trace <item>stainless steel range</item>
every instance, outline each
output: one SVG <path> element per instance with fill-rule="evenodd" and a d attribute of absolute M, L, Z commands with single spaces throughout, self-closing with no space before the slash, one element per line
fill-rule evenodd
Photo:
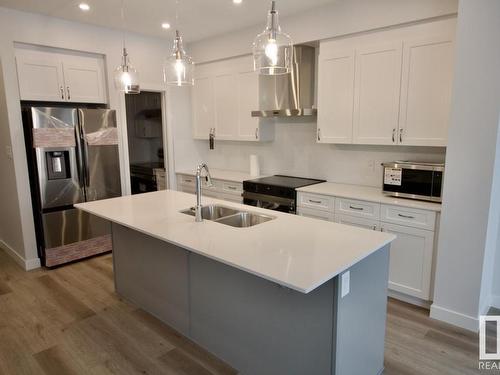
<path fill-rule="evenodd" d="M 266 177 L 251 180 L 247 180 L 243 182 L 243 194 L 244 204 L 295 214 L 296 212 L 296 189 L 302 187 L 324 182 L 325 180 L 303 178 L 290 176 L 278 175 Z"/>

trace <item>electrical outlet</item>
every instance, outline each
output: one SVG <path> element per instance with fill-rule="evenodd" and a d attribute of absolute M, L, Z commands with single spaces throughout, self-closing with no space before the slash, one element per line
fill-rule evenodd
<path fill-rule="evenodd" d="M 13 155 L 12 148 L 11 146 L 5 146 L 5 153 L 8 159 L 12 160 L 13 159 Z"/>
<path fill-rule="evenodd" d="M 346 272 L 342 274 L 341 279 L 341 298 L 345 298 L 344 297 L 349 294 L 350 290 L 350 271 L 346 271 Z"/>

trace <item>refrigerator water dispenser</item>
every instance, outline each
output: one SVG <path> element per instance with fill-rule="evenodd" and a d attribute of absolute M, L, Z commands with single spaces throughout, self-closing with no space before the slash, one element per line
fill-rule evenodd
<path fill-rule="evenodd" d="M 70 166 L 69 159 L 69 151 L 47 151 L 45 154 L 46 158 L 47 172 L 48 180 L 65 179 L 71 178 Z"/>

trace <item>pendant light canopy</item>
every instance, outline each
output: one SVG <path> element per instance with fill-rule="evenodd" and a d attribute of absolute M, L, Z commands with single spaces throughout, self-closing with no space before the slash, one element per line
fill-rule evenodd
<path fill-rule="evenodd" d="M 182 38 L 178 29 L 176 29 L 175 37 L 171 54 L 167 58 L 164 65 L 164 79 L 166 84 L 172 86 L 190 86 L 194 85 L 194 63 L 189 55 L 187 55 L 183 47 Z M 178 19 L 178 10 L 179 0 L 176 0 L 176 13 L 175 17 L 176 21 L 176 28 L 179 24 Z"/>
<path fill-rule="evenodd" d="M 278 18 L 278 13 L 276 9 L 276 2 L 273 0 L 271 3 L 271 8 L 268 14 L 267 25 L 264 31 L 255 38 L 253 46 L 254 70 L 263 75 L 276 75 L 289 73 L 291 69 L 293 45 L 292 40 L 289 35 L 281 31 Z"/>
<path fill-rule="evenodd" d="M 114 74 L 114 78 L 115 88 L 118 90 L 128 94 L 136 94 L 140 93 L 139 75 L 137 71 L 130 63 L 130 62 L 125 44 L 125 33 L 124 4 L 124 0 L 122 0 L 121 7 L 121 15 L 123 34 L 123 47 L 122 60 L 121 64 L 115 70 Z"/>

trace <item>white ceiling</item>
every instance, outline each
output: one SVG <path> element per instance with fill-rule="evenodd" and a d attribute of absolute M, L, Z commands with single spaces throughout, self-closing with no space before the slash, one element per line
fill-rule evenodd
<path fill-rule="evenodd" d="M 179 0 L 179 21 L 182 34 L 185 40 L 193 41 L 260 24 L 264 27 L 267 11 L 270 4 L 270 0 L 243 0 L 241 4 L 235 5 L 232 0 Z M 74 21 L 88 23 L 118 29 L 122 28 L 120 14 L 121 0 L 0 0 L 0 6 L 52 16 Z M 175 0 L 125 0 L 125 7 L 126 29 L 130 31 L 151 36 L 170 38 L 175 27 Z M 302 12 L 334 1 L 335 0 L 282 0 L 276 2 L 281 17 Z M 87 2 L 91 8 L 88 12 L 81 11 L 78 7 L 79 2 Z M 161 22 L 168 22 L 172 25 L 172 29 L 168 31 L 161 28 Z"/>

